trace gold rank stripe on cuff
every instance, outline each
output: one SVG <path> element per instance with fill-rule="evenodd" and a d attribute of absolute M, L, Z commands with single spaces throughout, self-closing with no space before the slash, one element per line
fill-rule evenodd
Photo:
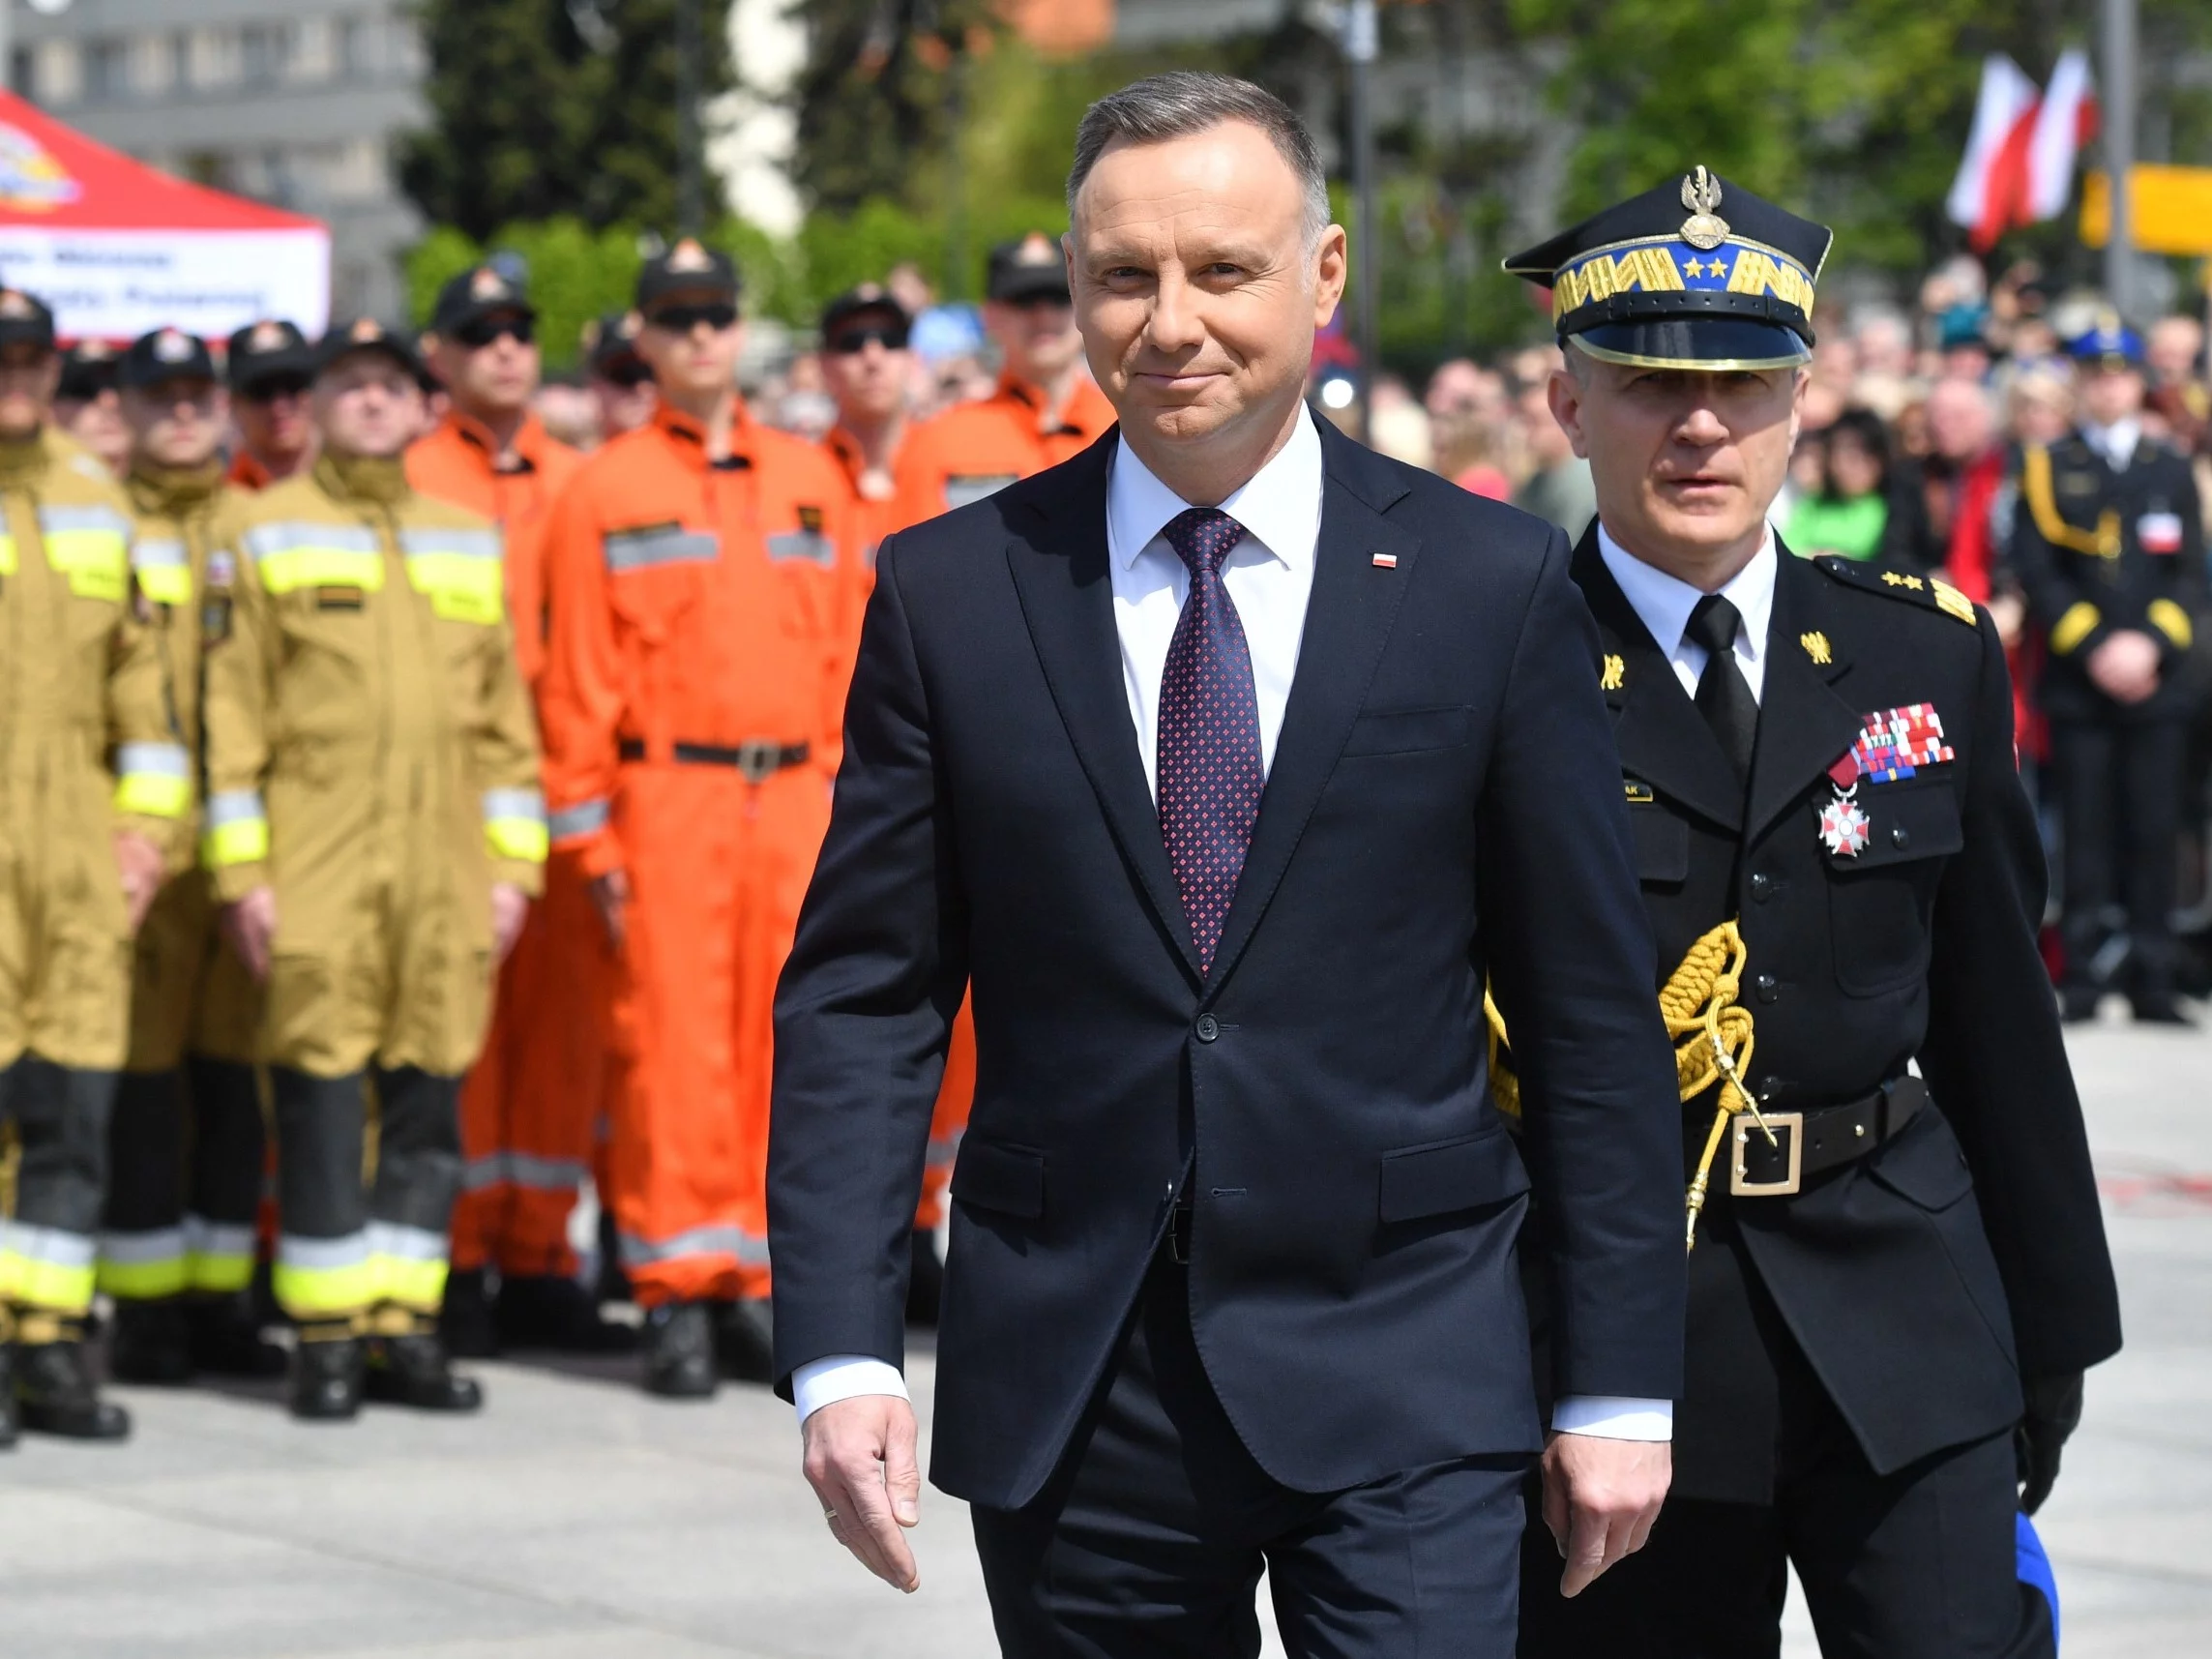
<path fill-rule="evenodd" d="M 2102 617 L 2097 607 L 2085 601 L 2077 601 L 2061 616 L 2050 633 L 2050 645 L 2053 654 L 2062 656 L 2072 653 L 2100 624 Z"/>
<path fill-rule="evenodd" d="M 1673 237 L 1613 245 L 1585 253 L 1556 274 L 1552 291 L 1552 316 L 1555 324 L 1584 307 L 1621 293 L 1708 292 L 1755 295 L 1769 294 L 1812 317 L 1815 290 L 1812 275 L 1782 251 L 1733 237 L 1709 252 Z"/>
<path fill-rule="evenodd" d="M 115 811 L 126 815 L 181 818 L 190 807 L 192 790 L 192 755 L 181 744 L 138 742 L 118 745 L 115 763 L 116 783 L 113 803 Z"/>
<path fill-rule="evenodd" d="M 211 869 L 265 862 L 269 854 L 270 837 L 264 803 L 258 790 L 219 791 L 208 799 L 202 845 L 203 860 Z"/>
<path fill-rule="evenodd" d="M 2151 601 L 2146 611 L 2146 620 L 2163 634 L 2178 649 L 2186 651 L 2193 646 L 2194 625 L 2188 611 L 2175 601 L 2165 597 Z"/>
<path fill-rule="evenodd" d="M 487 790 L 481 800 L 487 847 L 495 858 L 542 865 L 547 856 L 549 838 L 548 822 L 543 795 L 536 788 L 504 788 Z"/>

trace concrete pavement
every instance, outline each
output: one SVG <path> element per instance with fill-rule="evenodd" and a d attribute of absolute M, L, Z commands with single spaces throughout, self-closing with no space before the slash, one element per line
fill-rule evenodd
<path fill-rule="evenodd" d="M 482 1419 L 451 1423 L 376 1409 L 353 1427 L 310 1428 L 286 1420 L 273 1391 L 119 1392 L 138 1416 L 138 1437 L 125 1447 L 77 1447 L 33 1438 L 0 1461 L 0 1659 L 980 1659 L 994 1649 L 960 1506 L 930 1492 L 918 1536 L 925 1588 L 905 1599 L 869 1581 L 830 1541 L 797 1471 L 790 1412 L 760 1390 L 734 1388 L 703 1407 L 650 1402 L 630 1385 L 623 1365 L 571 1367 L 484 1366 L 491 1403 Z M 2075 1046 L 2126 1298 L 2129 1351 L 2091 1378 L 2087 1416 L 2043 1523 L 2063 1589 L 2067 1659 L 2159 1659 L 2212 1647 L 2212 1039 L 2111 1025 L 2079 1033 Z M 1790 1659 L 1817 1652 L 1793 1606 Z"/>

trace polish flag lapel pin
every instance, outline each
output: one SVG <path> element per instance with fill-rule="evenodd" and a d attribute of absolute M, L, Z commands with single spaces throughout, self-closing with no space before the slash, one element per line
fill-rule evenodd
<path fill-rule="evenodd" d="M 1371 562 L 1374 567 L 1385 570 L 1396 570 L 1399 561 L 1397 554 L 1382 552 L 1371 553 Z"/>

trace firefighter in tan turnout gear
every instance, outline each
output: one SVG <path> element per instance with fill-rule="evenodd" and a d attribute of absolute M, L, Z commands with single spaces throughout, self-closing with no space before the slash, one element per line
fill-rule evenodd
<path fill-rule="evenodd" d="M 280 1224 L 274 1289 L 299 1326 L 290 1405 L 304 1418 L 348 1417 L 366 1397 L 447 1411 L 480 1405 L 476 1383 L 454 1375 L 434 1324 L 448 1267 L 448 1226 L 460 1173 L 457 1089 L 483 1040 L 491 978 L 540 885 L 546 837 L 535 730 L 507 619 L 498 536 L 483 518 L 413 492 L 400 460 L 424 415 L 417 355 L 400 337 L 367 319 L 330 333 L 316 351 L 311 400 L 323 450 L 311 469 L 252 498 L 236 549 L 234 602 L 207 626 L 206 850 L 231 937 L 266 990 L 260 1051 L 271 1066 L 279 1153 Z M 378 1120 L 372 1172 L 364 1180 L 366 1119 L 372 1098 Z"/>
<path fill-rule="evenodd" d="M 127 1413 L 98 1396 L 84 1354 L 82 1323 L 93 1295 L 95 1245 L 104 1189 L 107 1123 L 125 1050 L 132 934 L 150 903 L 191 800 L 191 762 L 164 707 L 161 658 L 151 636 L 133 620 L 128 507 L 107 469 L 54 426 L 50 412 L 59 370 L 50 312 L 28 294 L 0 288 L 0 1126 L 12 1125 L 19 1152 L 13 1207 L 0 1228 L 0 1447 L 14 1443 L 18 1426 L 90 1439 L 127 1435 Z"/>
<path fill-rule="evenodd" d="M 100 1243 L 98 1287 L 115 1302 L 108 1371 L 117 1381 L 178 1384 L 197 1374 L 280 1376 L 284 1356 L 258 1337 L 245 1295 L 254 1268 L 255 1225 L 263 1180 L 263 1121 L 252 1062 L 257 992 L 235 953 L 218 944 L 213 886 L 192 844 L 181 845 L 135 942 L 129 1052 L 110 1125 L 108 1192 Z M 228 401 L 206 343 L 176 329 L 160 329 L 135 341 L 119 361 L 121 413 L 133 436 L 125 486 L 135 518 L 132 558 L 140 615 L 162 647 L 169 708 L 183 741 L 198 752 L 203 623 L 229 606 L 243 492 L 225 484 L 221 450 Z"/>

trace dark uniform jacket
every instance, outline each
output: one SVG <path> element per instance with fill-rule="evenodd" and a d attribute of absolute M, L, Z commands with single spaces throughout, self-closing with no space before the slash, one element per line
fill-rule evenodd
<path fill-rule="evenodd" d="M 2119 471 L 2077 431 L 2047 450 L 2033 446 L 2025 450 L 2011 549 L 2014 566 L 2050 649 L 2038 695 L 2046 711 L 2056 719 L 2171 719 L 2186 717 L 2197 695 L 2189 661 L 2205 589 L 2205 548 L 2198 494 L 2186 458 L 2146 435 L 2138 438 L 2128 466 Z M 2144 632 L 2163 648 L 2160 689 L 2140 705 L 2118 704 L 2095 686 L 2085 667 L 2091 655 L 2116 629 Z"/>
<path fill-rule="evenodd" d="M 1785 1328 L 1879 1472 L 2008 1427 L 2021 1411 L 2020 1376 L 2082 1370 L 2119 1346 L 2116 1300 L 2079 1111 L 2036 935 L 2046 879 L 2034 816 L 2016 773 L 2010 683 L 1994 627 L 1961 597 L 1924 578 L 1837 559 L 1780 558 L 1748 807 L 1720 745 L 1605 566 L 1591 532 L 1573 567 L 1596 618 L 1643 895 L 1659 946 L 1661 983 L 1705 932 L 1736 915 L 1748 952 L 1742 1001 L 1755 1015 L 1755 1047 L 1747 1081 L 1769 1112 L 1815 1109 L 1865 1098 L 1917 1066 L 1933 1099 L 1872 1155 L 1806 1180 L 1796 1197 L 1730 1197 L 1725 1149 L 1690 1264 L 1687 1384 L 1676 1421 L 1676 1493 L 1755 1503 L 1771 1496 L 1782 1361 L 1791 1367 Z M 1838 795 L 1828 770 L 1854 746 L 1867 713 L 1932 703 L 1953 756 L 1893 783 L 1858 782 L 1868 840 L 1853 856 L 1829 851 L 1818 817 Z M 1686 1172 L 1701 1149 L 1717 1104 L 1711 1090 L 1684 1108 Z"/>
<path fill-rule="evenodd" d="M 1200 971 L 1130 717 L 1115 632 L 1105 524 L 1112 433 L 1074 460 L 885 541 L 850 698 L 833 817 L 778 993 L 769 1187 L 779 1374 L 840 1352 L 902 1362 L 907 1242 L 951 1021 L 971 982 L 979 1072 L 971 1125 L 959 1153 L 939 1343 L 931 1478 L 971 1502 L 1018 1508 L 1046 1482 L 1107 1363 L 1179 1197 L 1189 1199 L 1189 1315 L 1207 1377 L 1251 1455 L 1283 1485 L 1328 1493 L 1465 1455 L 1531 1452 L 1541 1443 L 1517 1255 L 1531 1187 L 1554 1220 L 1547 1263 L 1567 1310 L 1555 1359 L 1569 1392 L 1666 1398 L 1679 1386 L 1683 1275 L 1673 1200 L 1673 1066 L 1648 986 L 1653 963 L 1589 656 L 1595 642 L 1559 531 L 1366 450 L 1322 425 L 1323 510 L 1300 658 L 1249 851 L 1210 970 Z M 1519 1035 L 1530 1097 L 1525 1166 L 1486 1088 L 1485 977 Z"/>

